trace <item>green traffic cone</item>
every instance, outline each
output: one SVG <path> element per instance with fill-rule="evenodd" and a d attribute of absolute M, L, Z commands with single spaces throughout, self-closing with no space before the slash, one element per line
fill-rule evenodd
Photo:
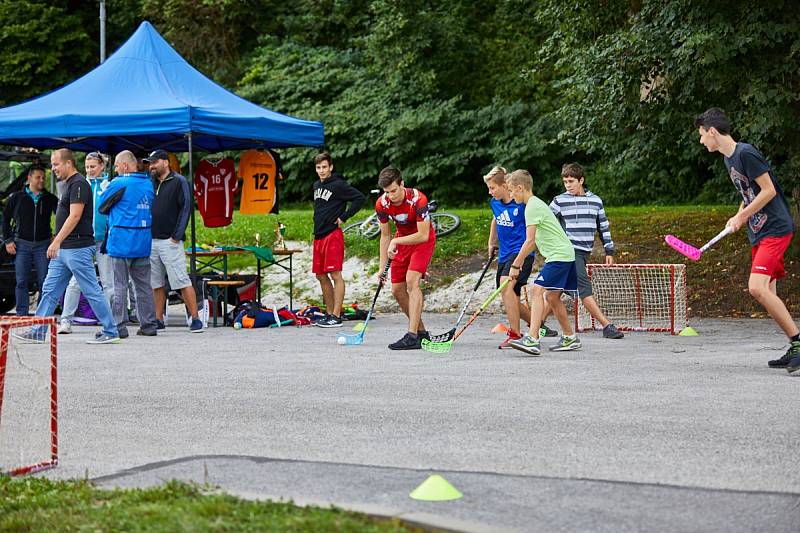
<path fill-rule="evenodd" d="M 679 332 L 679 336 L 699 336 L 699 333 L 693 328 L 689 326 L 688 326 L 684 328 Z"/>
<path fill-rule="evenodd" d="M 458 499 L 464 496 L 459 491 L 440 475 L 431 475 L 413 491 L 408 495 L 413 499 L 425 501 L 445 501 Z"/>

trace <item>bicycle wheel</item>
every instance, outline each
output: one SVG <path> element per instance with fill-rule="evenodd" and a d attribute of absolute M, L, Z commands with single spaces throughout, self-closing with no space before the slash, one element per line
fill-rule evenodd
<path fill-rule="evenodd" d="M 360 235 L 368 239 L 374 239 L 380 234 L 380 227 L 376 217 L 372 216 L 367 219 L 358 221 L 347 225 L 342 229 L 345 234 L 356 235 Z"/>
<path fill-rule="evenodd" d="M 430 215 L 431 219 L 431 223 L 435 230 L 437 237 L 444 236 L 452 233 L 460 227 L 461 219 L 456 215 L 448 213 L 433 213 Z"/>
<path fill-rule="evenodd" d="M 363 227 L 361 232 L 363 236 L 369 239 L 374 239 L 380 235 L 380 224 L 377 219 L 377 217 L 373 217 L 369 220 L 368 224 Z"/>
<path fill-rule="evenodd" d="M 361 221 L 353 222 L 346 225 L 341 229 L 345 235 L 360 235 L 360 227 L 364 221 L 362 219 Z"/>

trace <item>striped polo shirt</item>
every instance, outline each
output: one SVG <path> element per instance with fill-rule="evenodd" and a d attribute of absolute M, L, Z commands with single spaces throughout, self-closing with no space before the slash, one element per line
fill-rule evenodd
<path fill-rule="evenodd" d="M 610 225 L 605 213 L 602 199 L 598 196 L 587 190 L 585 195 L 577 196 L 565 192 L 555 197 L 551 203 L 550 208 L 558 219 L 575 249 L 591 253 L 594 243 L 595 232 L 599 232 L 603 243 L 606 255 L 614 255 L 614 245 L 610 231 Z"/>

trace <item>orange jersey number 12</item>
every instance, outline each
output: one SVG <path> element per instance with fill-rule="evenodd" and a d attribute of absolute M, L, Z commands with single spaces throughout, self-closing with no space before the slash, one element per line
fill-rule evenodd
<path fill-rule="evenodd" d="M 273 211 L 276 201 L 276 182 L 278 170 L 274 157 L 267 151 L 249 150 L 241 156 L 239 166 L 239 176 L 243 179 L 241 202 L 240 200 L 240 214 L 267 214 Z"/>

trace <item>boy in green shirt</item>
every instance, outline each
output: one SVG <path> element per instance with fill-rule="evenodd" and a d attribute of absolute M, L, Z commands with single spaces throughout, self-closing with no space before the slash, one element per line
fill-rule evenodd
<path fill-rule="evenodd" d="M 539 329 L 543 319 L 545 307 L 543 298 L 546 298 L 562 329 L 562 335 L 557 344 L 550 347 L 550 351 L 569 351 L 581 348 L 581 342 L 574 333 L 569 322 L 566 309 L 560 297 L 563 290 L 573 294 L 577 293 L 577 277 L 574 248 L 560 224 L 546 203 L 535 196 L 532 192 L 532 177 L 527 170 L 516 170 L 507 177 L 507 185 L 515 202 L 525 205 L 526 239 L 511 266 L 509 277 L 514 280 L 518 277 L 525 258 L 536 248 L 545 259 L 545 265 L 535 279 L 532 289 L 532 304 L 530 330 L 527 336 L 509 343 L 511 347 L 534 356 L 540 355 Z"/>

